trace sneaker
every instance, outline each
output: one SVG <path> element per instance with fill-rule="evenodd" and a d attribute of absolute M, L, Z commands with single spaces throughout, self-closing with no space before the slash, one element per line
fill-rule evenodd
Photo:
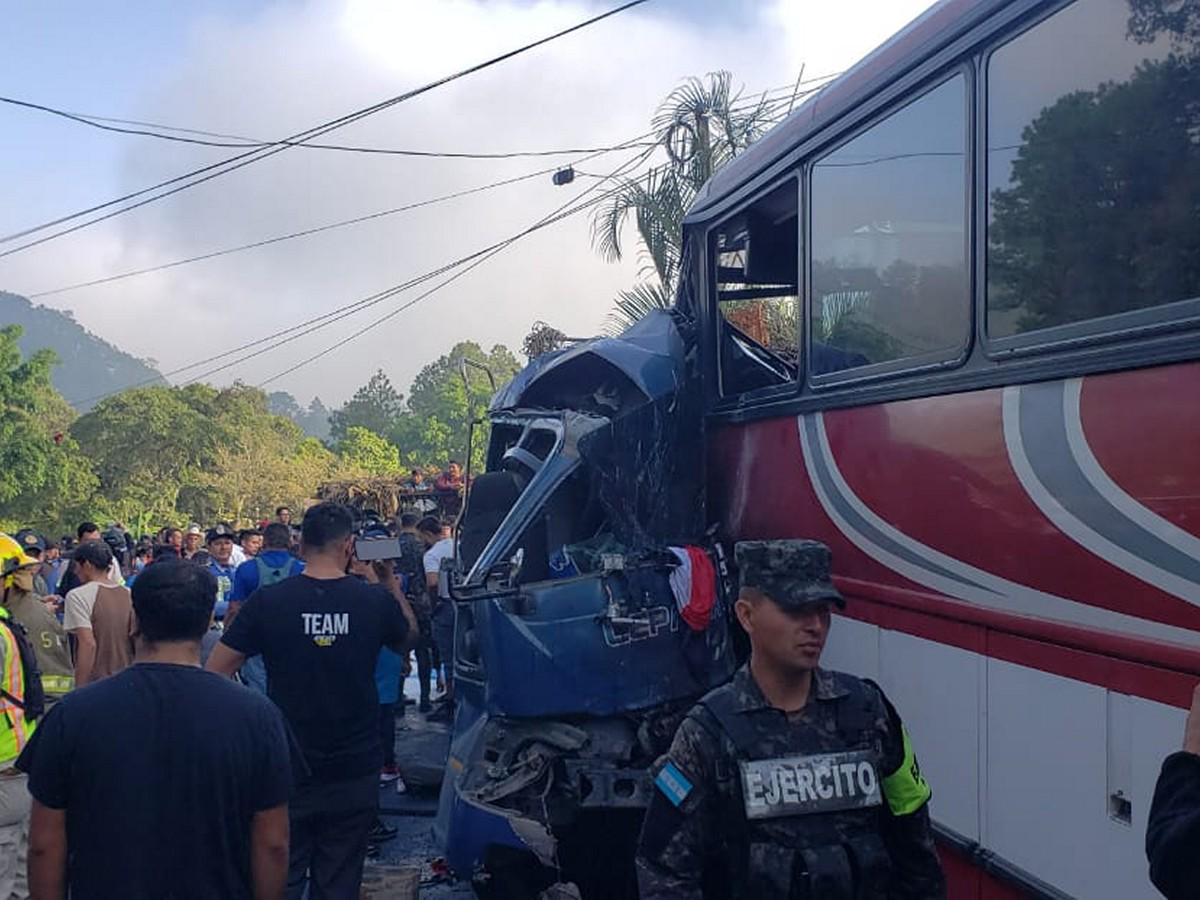
<path fill-rule="evenodd" d="M 368 844 L 380 844 L 393 838 L 398 834 L 398 829 L 385 824 L 380 818 L 375 823 L 368 835 Z"/>
<path fill-rule="evenodd" d="M 394 764 L 385 766 L 381 769 L 380 776 L 380 780 L 381 784 L 386 784 L 394 781 L 400 778 L 400 774 L 397 766 Z"/>

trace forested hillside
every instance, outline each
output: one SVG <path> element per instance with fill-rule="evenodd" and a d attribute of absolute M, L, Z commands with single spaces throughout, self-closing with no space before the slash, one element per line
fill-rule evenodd
<path fill-rule="evenodd" d="M 35 305 L 23 296 L 0 291 L 0 326 L 15 324 L 21 326 L 20 349 L 27 357 L 44 348 L 54 350 L 58 363 L 52 368 L 51 377 L 54 388 L 81 412 L 89 410 L 100 396 L 134 385 L 166 383 L 159 372 L 150 364 L 123 351 L 88 331 L 74 320 L 70 313 Z"/>

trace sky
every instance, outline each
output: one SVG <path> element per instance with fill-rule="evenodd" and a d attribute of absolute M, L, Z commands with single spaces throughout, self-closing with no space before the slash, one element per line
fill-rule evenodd
<path fill-rule="evenodd" d="M 423 84 L 612 8 L 617 0 L 208 0 L 166 4 L 153 0 L 13 4 L 0 35 L 0 94 L 71 111 L 276 140 Z M 686 77 L 727 68 L 748 99 L 765 90 L 845 69 L 929 6 L 928 0 L 655 0 L 334 132 L 326 140 L 343 144 L 439 151 L 495 152 L 612 146 L 644 133 L 659 102 Z M 168 371 L 223 353 L 375 293 L 514 235 L 595 183 L 587 177 L 557 188 L 548 175 L 331 232 L 34 301 L 72 312 L 90 331 Z M 292 149 L 190 190 L 0 261 L 0 289 L 27 295 L 420 201 L 571 162 L 572 156 L 502 160 L 425 159 Z M 420 294 L 417 289 L 208 377 L 214 383 L 247 382 L 337 406 L 381 367 L 403 391 L 420 368 L 463 339 L 518 348 L 533 323 L 541 319 L 576 337 L 599 333 L 616 292 L 637 282 L 641 265 L 631 233 L 625 260 L 607 263 L 590 246 L 590 218 L 584 213 L 530 235 L 451 284 L 311 365 L 269 380 Z M 0 234 L 8 234 L 226 158 L 237 151 L 103 132 L 31 110 L 0 104 Z M 606 175 L 630 158 L 625 150 L 579 164 L 588 175 Z M 222 361 L 171 378 L 177 383 L 221 365 Z"/>

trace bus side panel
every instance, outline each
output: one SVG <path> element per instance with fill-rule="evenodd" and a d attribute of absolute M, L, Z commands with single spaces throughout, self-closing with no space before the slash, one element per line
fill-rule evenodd
<path fill-rule="evenodd" d="M 771 419 L 713 429 L 710 450 L 710 497 L 730 540 L 804 536 L 828 542 L 849 607 L 833 628 L 825 664 L 881 680 L 905 717 L 934 790 L 934 819 L 1009 864 L 1076 897 L 1153 898 L 1142 848 L 1150 799 L 1161 759 L 1178 746 L 1187 701 L 1200 669 L 1200 585 L 1193 576 L 1200 554 L 1191 552 L 1200 511 L 1200 419 L 1179 400 L 1198 395 L 1200 364 L 1183 365 Z M 950 854 L 951 896 L 1006 897 L 967 856 Z"/>

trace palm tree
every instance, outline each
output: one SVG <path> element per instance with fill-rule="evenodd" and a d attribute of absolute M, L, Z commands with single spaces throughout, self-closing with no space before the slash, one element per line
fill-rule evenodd
<path fill-rule="evenodd" d="M 701 187 L 718 169 L 753 143 L 769 126 L 777 103 L 763 98 L 741 105 L 741 91 L 731 92 L 732 75 L 725 70 L 701 78 L 692 77 L 670 92 L 652 119 L 656 139 L 667 151 L 669 162 L 636 179 L 625 179 L 595 214 L 592 225 L 593 244 L 602 257 L 615 262 L 623 257 L 622 231 L 632 213 L 643 248 L 642 282 L 619 293 L 608 319 L 608 331 L 615 334 L 627 328 L 652 309 L 671 306 L 680 275 L 682 221 Z"/>

